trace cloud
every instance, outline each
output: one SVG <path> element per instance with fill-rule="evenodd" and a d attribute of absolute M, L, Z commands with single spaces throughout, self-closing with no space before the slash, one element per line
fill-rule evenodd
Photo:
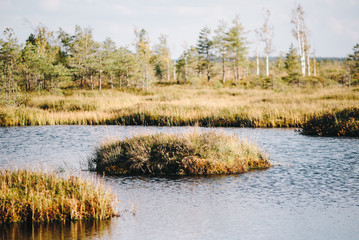
<path fill-rule="evenodd" d="M 59 10 L 61 5 L 61 1 L 59 0 L 41 0 L 39 4 L 42 9 L 48 11 L 55 11 Z"/>

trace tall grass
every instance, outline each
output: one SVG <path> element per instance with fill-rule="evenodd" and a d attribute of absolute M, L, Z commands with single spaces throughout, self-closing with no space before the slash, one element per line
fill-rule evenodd
<path fill-rule="evenodd" d="M 359 137 L 359 108 L 347 108 L 342 110 L 334 112 L 325 112 L 312 117 L 305 123 L 300 131 L 303 134 L 308 135 L 331 136 L 346 136 Z"/>
<path fill-rule="evenodd" d="M 147 92 L 134 91 L 130 90 L 122 91 L 115 90 L 93 91 L 82 91 L 66 92 L 61 96 L 31 94 L 26 106 L 14 107 L 0 107 L 0 126 L 56 125 L 65 124 L 98 125 L 107 124 L 177 126 L 189 125 L 235 127 L 300 127 L 312 116 L 324 111 L 333 112 L 349 107 L 359 106 L 358 88 L 327 88 L 305 89 L 285 89 L 278 91 L 259 89 L 224 88 L 213 89 L 208 87 L 196 88 L 184 85 L 185 86 L 167 86 L 153 87 Z"/>
<path fill-rule="evenodd" d="M 120 141 L 109 142 L 97 148 L 93 157 L 88 161 L 98 173 L 103 173 L 109 175 L 200 175 L 241 173 L 256 169 L 264 169 L 271 166 L 266 155 L 261 152 L 255 145 L 244 141 L 240 141 L 238 137 L 234 136 L 228 136 L 223 133 L 209 132 L 211 133 L 203 133 L 194 132 L 181 135 L 167 134 L 142 135 Z"/>
<path fill-rule="evenodd" d="M 113 217 L 117 214 L 114 206 L 116 199 L 101 183 L 93 181 L 84 181 L 77 177 L 60 178 L 53 173 L 38 172 L 23 170 L 0 170 L 0 223 L 9 222 L 47 222 L 55 220 L 60 221 L 76 220 L 99 219 L 105 219 Z"/>

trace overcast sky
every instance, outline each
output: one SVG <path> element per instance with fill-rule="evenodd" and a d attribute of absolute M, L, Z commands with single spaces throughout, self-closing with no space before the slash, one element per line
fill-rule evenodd
<path fill-rule="evenodd" d="M 143 28 L 148 32 L 152 43 L 156 42 L 161 33 L 168 36 L 169 45 L 176 58 L 183 50 L 184 44 L 192 45 L 196 44 L 199 32 L 202 27 L 207 26 L 213 30 L 218 24 L 219 20 L 223 19 L 229 22 L 238 14 L 244 27 L 248 32 L 248 39 L 254 43 L 255 39 L 254 30 L 259 28 L 263 23 L 263 8 L 268 8 L 272 13 L 270 21 L 274 28 L 274 37 L 273 42 L 275 50 L 272 55 L 277 56 L 281 51 L 286 52 L 292 42 L 296 47 L 296 41 L 291 34 L 291 28 L 290 19 L 295 0 L 164 0 L 14 0 L 0 0 L 0 28 L 2 32 L 7 27 L 13 28 L 20 42 L 24 42 L 36 26 L 40 23 L 46 26 L 51 30 L 57 31 L 60 27 L 70 33 L 74 33 L 75 25 L 92 28 L 95 40 L 102 41 L 108 36 L 119 46 L 127 46 L 132 47 L 134 40 L 134 27 Z M 306 16 L 305 20 L 310 32 L 310 43 L 315 50 L 317 56 L 328 57 L 344 57 L 351 53 L 354 45 L 359 42 L 359 0 L 302 0 L 297 2 L 303 5 Z M 255 44 L 250 44 L 250 56 L 254 55 Z"/>

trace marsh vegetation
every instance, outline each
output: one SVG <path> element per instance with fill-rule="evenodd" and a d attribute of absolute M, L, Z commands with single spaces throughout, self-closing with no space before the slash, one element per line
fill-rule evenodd
<path fill-rule="evenodd" d="M 194 132 L 180 135 L 172 134 L 162 134 L 142 135 L 123 140 L 108 142 L 97 148 L 93 157 L 89 159 L 89 163 L 96 172 L 108 175 L 202 175 L 225 174 L 242 173 L 257 169 L 265 169 L 270 167 L 271 165 L 266 154 L 262 152 L 253 144 L 246 141 L 239 140 L 237 136 L 228 136 L 223 133 L 218 133 L 214 132 L 204 133 Z"/>
<path fill-rule="evenodd" d="M 0 223 L 15 222 L 42 222 L 59 221 L 63 222 L 73 220 L 107 219 L 117 215 L 115 205 L 117 200 L 105 186 L 98 181 L 92 180 L 93 181 L 83 180 L 78 177 L 67 177 L 63 178 L 58 176 L 54 173 L 46 173 L 42 171 L 14 170 L 0 170 Z"/>

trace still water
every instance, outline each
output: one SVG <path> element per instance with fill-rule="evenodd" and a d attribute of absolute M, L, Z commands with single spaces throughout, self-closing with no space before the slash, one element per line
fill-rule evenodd
<path fill-rule="evenodd" d="M 268 170 L 227 176 L 167 178 L 129 177 L 117 177 L 105 178 L 106 182 L 122 201 L 119 206 L 122 213 L 122 217 L 107 221 L 67 223 L 63 224 L 18 224 L 0 225 L 0 237 L 4 239 L 324 239 L 359 239 L 359 138 L 326 138 L 302 136 L 291 129 L 271 129 L 215 128 L 218 130 L 251 140 L 268 153 L 274 166 Z M 83 167 L 83 162 L 91 155 L 96 145 L 109 138 L 123 138 L 146 132 L 150 133 L 159 132 L 173 133 L 191 131 L 190 127 L 170 128 L 166 127 L 80 126 L 47 126 L 43 127 L 0 128 L 0 168 L 14 167 L 67 168 L 77 174 Z M 200 131 L 212 131 L 213 129 L 199 128 Z"/>

